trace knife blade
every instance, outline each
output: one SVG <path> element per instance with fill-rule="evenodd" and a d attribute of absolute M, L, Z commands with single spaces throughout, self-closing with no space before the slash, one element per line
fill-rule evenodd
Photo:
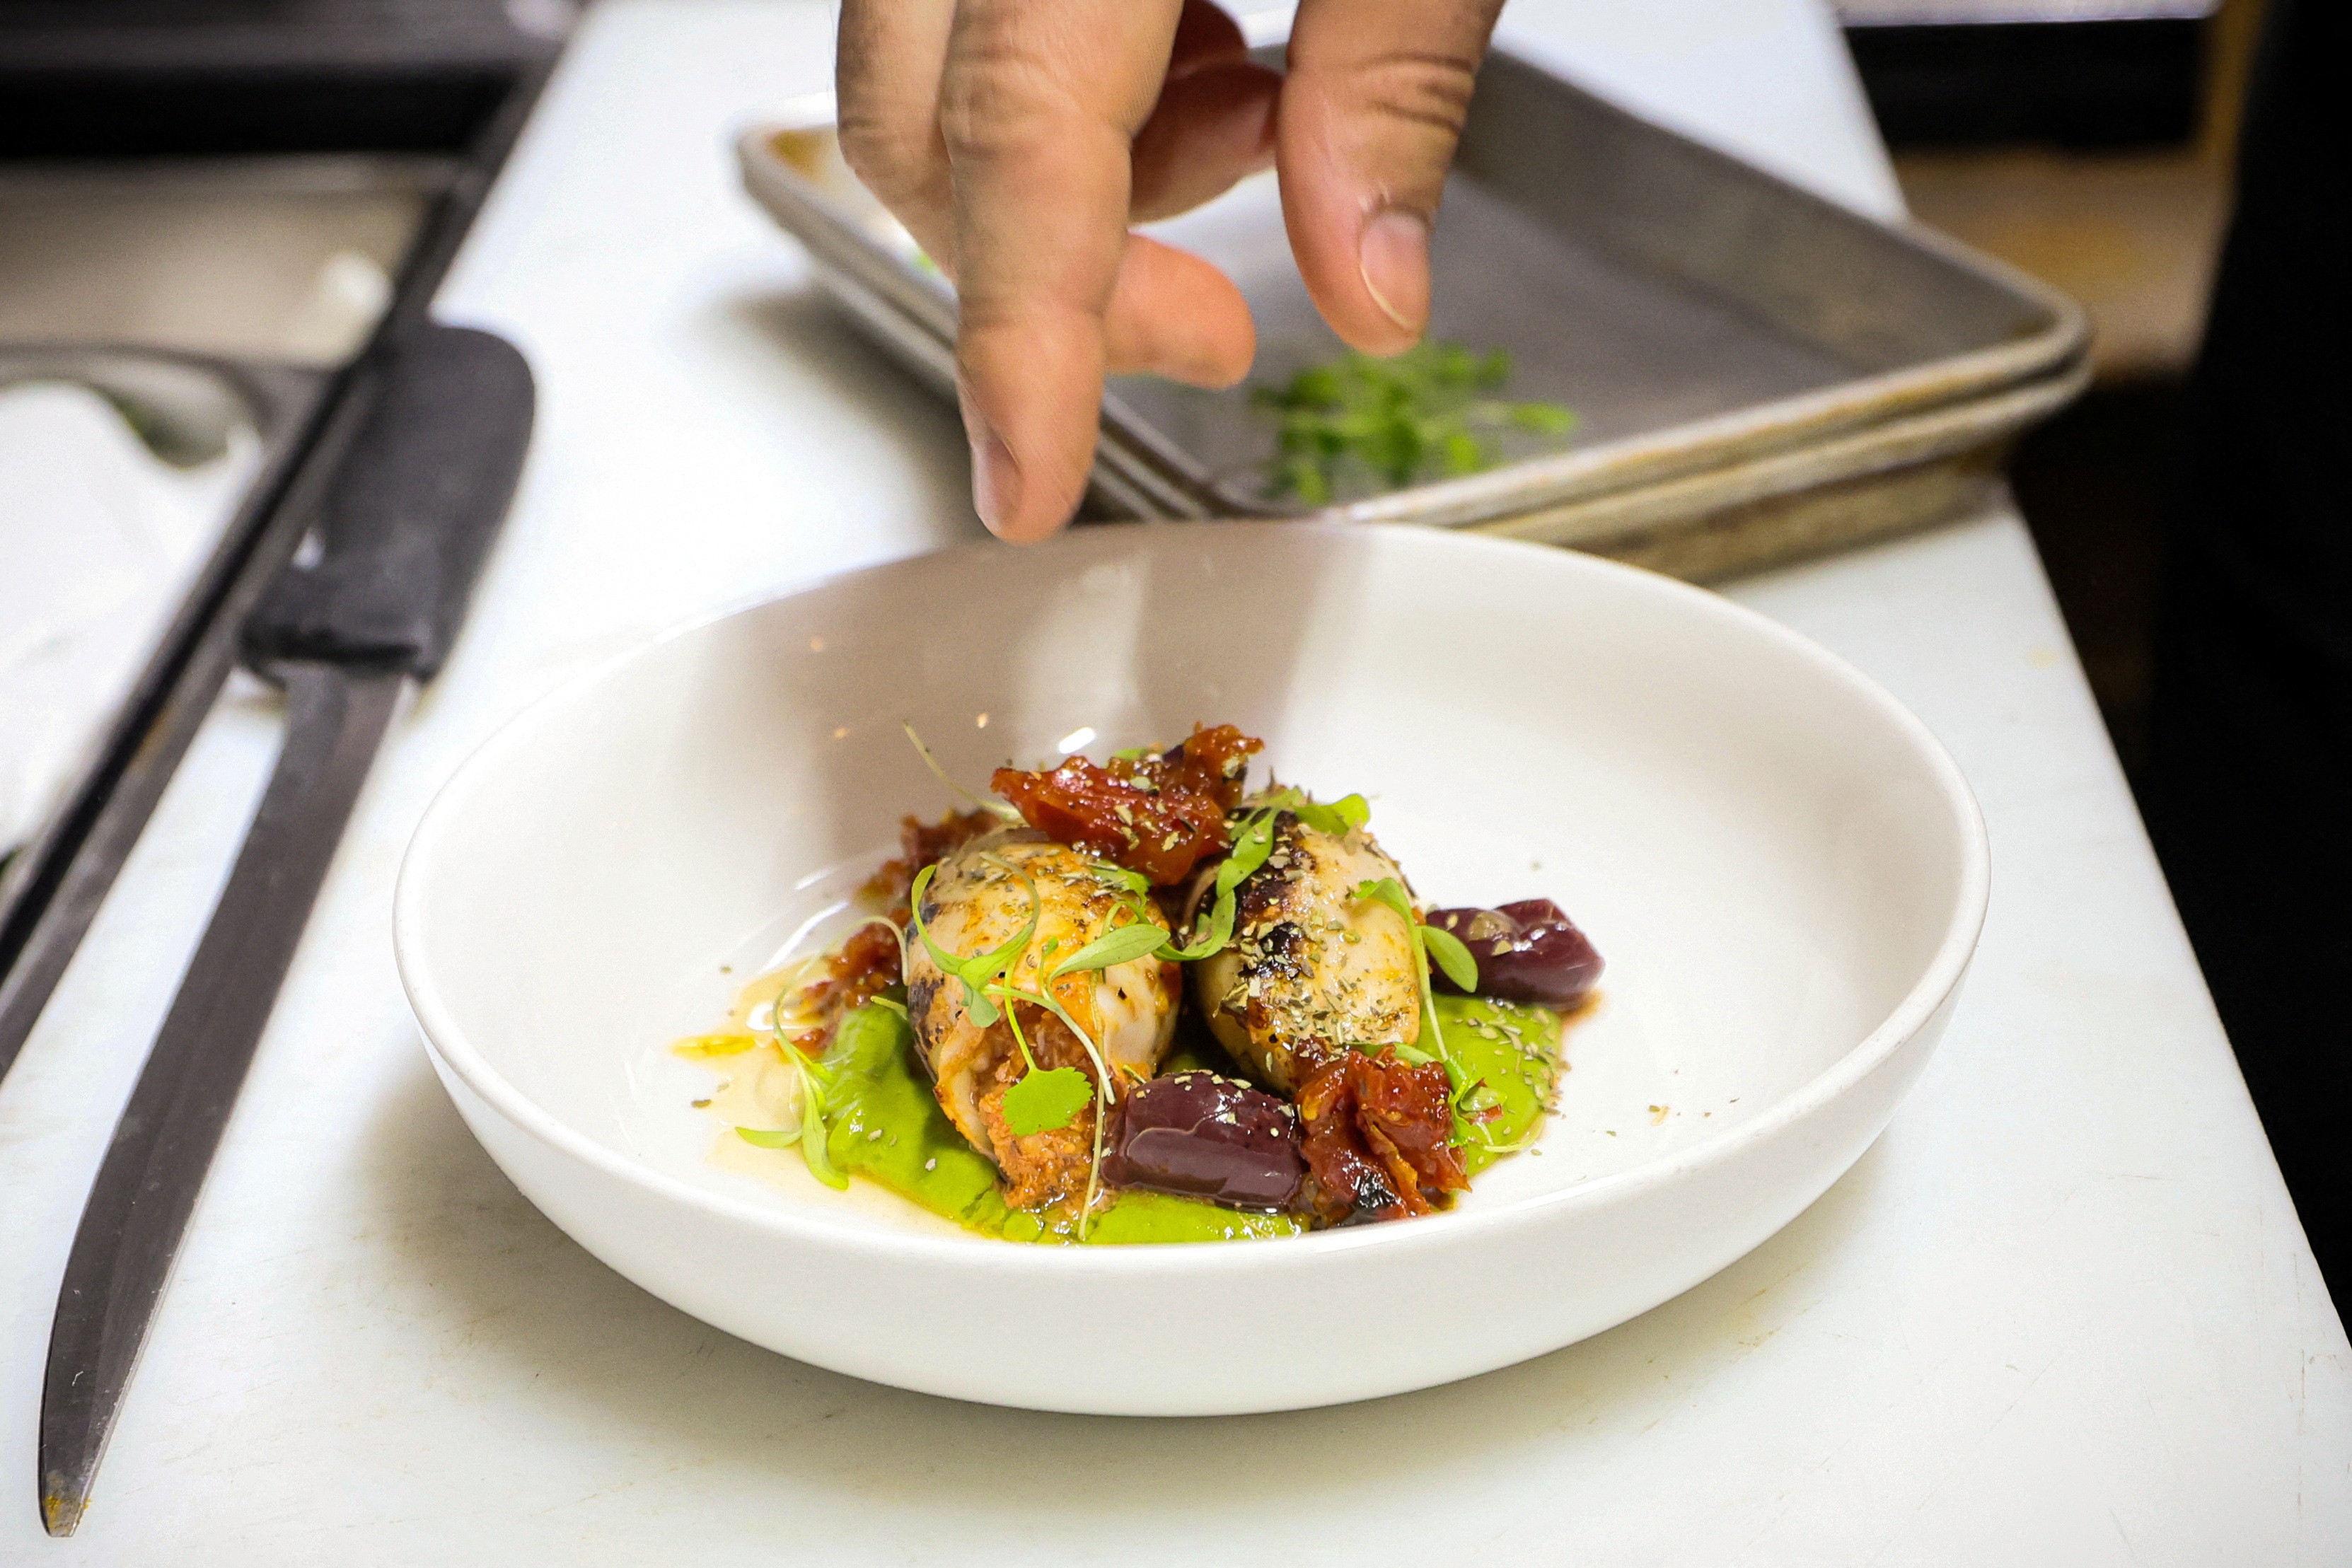
<path fill-rule="evenodd" d="M 44 1526 L 55 1536 L 72 1533 L 201 1186 L 353 802 L 407 680 L 402 674 L 310 664 L 288 672 L 288 738 L 229 880 L 114 1135 L 69 1256 L 50 1346 L 41 1427 Z"/>
<path fill-rule="evenodd" d="M 84 1516 L 99 1465 L 211 1166 L 346 822 L 405 688 L 438 672 L 514 489 L 533 413 L 530 372 L 512 346 L 487 333 L 430 325 L 411 329 L 381 346 L 376 400 L 324 500 L 315 559 L 298 556 L 266 592 L 243 631 L 246 662 L 286 688 L 287 736 L 264 798 L 103 1159 L 67 1263 L 50 1343 L 39 1430 L 39 1497 L 45 1530 L 70 1535 Z"/>

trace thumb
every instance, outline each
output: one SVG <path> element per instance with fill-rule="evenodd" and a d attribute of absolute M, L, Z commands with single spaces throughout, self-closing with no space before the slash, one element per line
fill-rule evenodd
<path fill-rule="evenodd" d="M 1444 183 L 1501 0 L 1304 0 L 1295 22 L 1276 125 L 1276 151 L 1286 228 L 1304 280 L 1321 314 L 1342 340 L 1364 352 L 1391 355 L 1413 345 L 1426 327 L 1430 302 L 1429 244 Z"/>

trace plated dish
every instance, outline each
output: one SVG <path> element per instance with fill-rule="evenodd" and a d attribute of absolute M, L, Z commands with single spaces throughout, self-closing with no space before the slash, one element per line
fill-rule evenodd
<path fill-rule="evenodd" d="M 1283 1409 L 1399 1392 L 1494 1369 L 1601 1331 L 1697 1283 L 1773 1235 L 1843 1174 L 1885 1126 L 1948 1019 L 1983 911 L 1989 861 L 1969 789 L 1933 737 L 1885 692 L 1812 643 L 1714 594 L 1572 553 L 1409 528 L 1251 523 L 1093 528 L 1031 551 L 981 545 L 853 572 L 665 636 L 531 706 L 458 770 L 425 816 L 404 863 L 394 922 L 400 971 L 436 1071 L 467 1125 L 518 1188 L 588 1250 L 658 1297 L 737 1336 L 834 1370 L 962 1399 L 1114 1415 L 1190 1415 Z M 1228 722 L 1266 744 L 1255 764 L 1330 799 L 1360 791 L 1378 842 L 1424 906 L 1473 907 L 1528 894 L 1557 897 L 1606 955 L 1605 997 L 1567 1033 L 1567 1064 L 1533 1146 L 1489 1164 L 1440 1213 L 1213 1245 L 1012 1245 L 942 1218 L 861 1176 L 839 1191 L 814 1179 L 798 1147 L 759 1149 L 708 1106 L 725 1061 L 680 1059 L 678 1035 L 715 1022 L 772 959 L 837 942 L 911 810 L 935 824 L 947 798 L 898 725 L 910 720 L 948 775 L 978 789 L 996 765 L 1188 737 L 1196 719 Z M 943 921 L 931 934 L 952 956 L 975 951 Z"/>
<path fill-rule="evenodd" d="M 1231 725 L 1194 725 L 1185 739 L 1118 750 L 1101 764 L 1073 752 L 1047 768 L 997 768 L 984 800 L 940 777 L 973 803 L 931 822 L 905 817 L 900 849 L 863 890 L 869 909 L 838 941 L 778 967 L 747 986 L 726 1029 L 681 1042 L 677 1052 L 721 1071 L 719 1092 L 696 1099 L 755 1148 L 795 1151 L 815 1180 L 840 1190 L 860 1176 L 974 1232 L 1019 1241 L 1181 1242 L 1263 1238 L 1430 1216 L 1450 1207 L 1485 1166 L 1535 1145 L 1562 1069 L 1562 1019 L 1587 1008 L 1604 966 L 1587 936 L 1549 898 L 1444 910 L 1425 904 L 1370 830 L 1371 804 L 1360 793 L 1321 802 L 1297 786 L 1249 783 L 1263 741 Z"/>

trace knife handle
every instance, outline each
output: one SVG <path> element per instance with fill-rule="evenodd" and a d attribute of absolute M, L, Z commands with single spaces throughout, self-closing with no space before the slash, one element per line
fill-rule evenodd
<path fill-rule="evenodd" d="M 286 660 L 396 669 L 424 680 L 436 673 L 450 651 L 474 584 L 511 500 L 532 426 L 535 392 L 529 366 L 513 345 L 488 332 L 427 323 L 406 329 L 379 343 L 361 370 L 373 402 L 325 490 L 313 540 L 273 580 L 242 630 L 245 659 L 257 668 Z"/>

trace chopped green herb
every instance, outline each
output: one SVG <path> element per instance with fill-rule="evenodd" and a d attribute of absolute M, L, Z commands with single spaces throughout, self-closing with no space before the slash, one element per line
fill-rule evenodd
<path fill-rule="evenodd" d="M 803 1136 L 803 1128 L 793 1128 L 767 1130 L 738 1126 L 735 1130 L 742 1141 L 759 1147 L 772 1149 L 782 1149 L 797 1144 Z"/>
<path fill-rule="evenodd" d="M 1480 472 L 1499 461 L 1501 446 L 1485 433 L 1515 430 L 1549 437 L 1566 434 L 1576 423 L 1576 414 L 1554 403 L 1502 401 L 1496 397 L 1510 378 L 1512 361 L 1504 350 L 1476 355 L 1459 344 L 1427 342 L 1386 360 L 1355 353 L 1298 372 L 1286 386 L 1256 388 L 1252 402 L 1279 420 L 1276 452 L 1267 466 L 1270 489 L 1312 507 L 1328 505 L 1342 486 L 1368 478 L 1387 489 Z"/>

